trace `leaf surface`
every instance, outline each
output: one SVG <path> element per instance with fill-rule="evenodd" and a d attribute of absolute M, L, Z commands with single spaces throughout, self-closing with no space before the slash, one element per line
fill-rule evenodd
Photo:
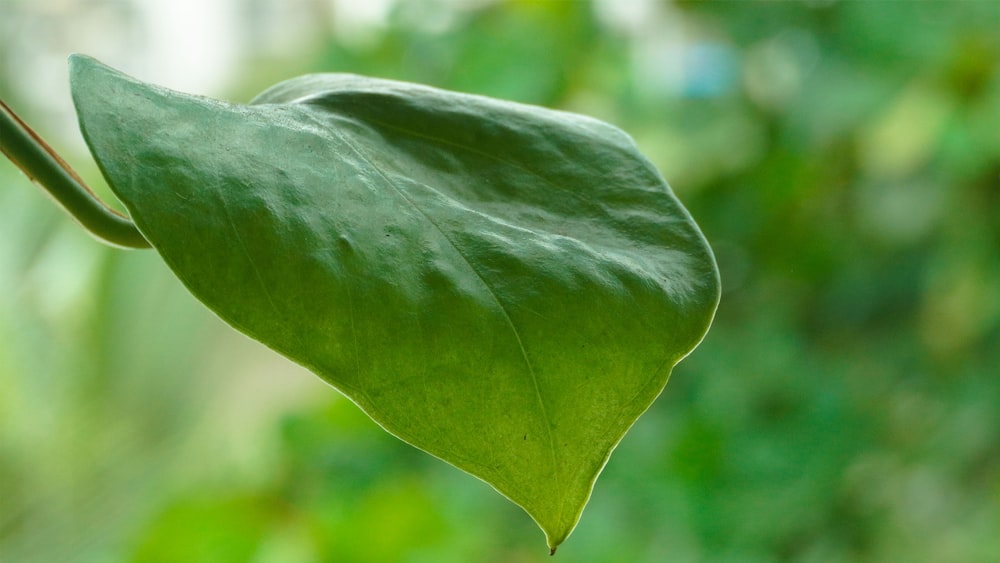
<path fill-rule="evenodd" d="M 309 75 L 276 85 L 245 106 L 178 93 L 137 81 L 88 58 L 71 58 L 73 94 L 83 133 L 108 182 L 142 232 L 191 292 L 232 326 L 307 367 L 345 394 L 390 433 L 484 480 L 531 514 L 554 549 L 570 534 L 612 449 L 663 388 L 674 365 L 697 345 L 709 327 L 719 298 L 718 272 L 707 242 L 657 171 L 620 129 L 583 116 L 403 83 L 341 74 Z"/>

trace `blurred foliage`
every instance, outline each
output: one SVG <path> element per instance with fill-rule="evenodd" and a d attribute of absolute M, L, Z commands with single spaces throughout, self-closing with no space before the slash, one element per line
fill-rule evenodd
<path fill-rule="evenodd" d="M 636 2 L 650 9 L 636 16 L 583 2 L 421 3 L 398 4 L 386 25 L 361 41 L 330 36 L 297 61 L 260 59 L 231 97 L 246 99 L 270 83 L 304 71 L 340 70 L 408 80 L 589 113 L 628 130 L 684 200 L 717 251 L 725 286 L 715 327 L 612 456 L 578 529 L 556 556 L 567 561 L 996 561 L 1000 539 L 1000 290 L 1000 4 L 993 2 Z M 388 436 L 332 391 L 226 329 L 192 300 L 151 253 L 121 253 L 101 248 L 82 236 L 5 164 L 0 175 L 0 463 L 0 561 L 542 561 L 545 541 L 525 515 L 480 483 Z"/>

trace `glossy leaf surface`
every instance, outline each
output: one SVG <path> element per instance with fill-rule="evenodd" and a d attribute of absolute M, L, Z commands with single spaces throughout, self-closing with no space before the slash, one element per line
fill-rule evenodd
<path fill-rule="evenodd" d="M 570 534 L 612 449 L 664 387 L 673 366 L 697 345 L 709 327 L 719 296 L 718 274 L 710 250 L 693 221 L 628 136 L 612 126 L 582 116 L 391 81 L 335 74 L 305 76 L 275 86 L 247 105 L 225 103 L 144 84 L 85 57 L 72 58 L 72 90 L 84 135 L 106 178 L 142 232 L 191 292 L 231 325 L 310 369 L 342 391 L 390 433 L 486 481 L 532 515 L 554 548 Z"/>

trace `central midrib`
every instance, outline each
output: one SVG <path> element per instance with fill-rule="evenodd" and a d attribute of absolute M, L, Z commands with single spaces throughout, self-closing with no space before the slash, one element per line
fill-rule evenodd
<path fill-rule="evenodd" d="M 430 215 L 422 209 L 402 190 L 365 154 L 357 147 L 348 141 L 344 136 L 327 125 L 326 129 L 337 136 L 346 146 L 356 154 L 374 170 L 391 189 L 407 202 L 413 209 L 417 210 L 448 244 L 480 282 L 487 291 L 499 309 L 512 333 L 519 348 L 520 354 L 526 366 L 545 426 L 549 448 L 552 459 L 552 471 L 554 475 L 557 471 L 557 460 L 555 442 L 552 432 L 552 424 L 541 391 L 537 375 L 528 355 L 521 336 L 508 311 L 492 287 L 476 268 L 461 251 L 455 243 Z"/>

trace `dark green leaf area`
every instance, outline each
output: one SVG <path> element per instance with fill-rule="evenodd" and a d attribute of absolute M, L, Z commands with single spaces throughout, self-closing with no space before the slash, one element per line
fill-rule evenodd
<path fill-rule="evenodd" d="M 719 292 L 714 259 L 700 232 L 659 175 L 622 131 L 582 116 L 402 83 L 347 75 L 311 75 L 280 84 L 243 106 L 180 94 L 135 81 L 92 60 L 73 59 L 73 90 L 84 134 L 107 179 L 143 233 L 194 295 L 236 328 L 306 366 L 347 395 L 390 433 L 479 477 L 524 508 L 540 525 L 554 547 L 571 532 L 613 447 L 664 387 L 673 366 L 701 340 L 713 316 Z"/>

